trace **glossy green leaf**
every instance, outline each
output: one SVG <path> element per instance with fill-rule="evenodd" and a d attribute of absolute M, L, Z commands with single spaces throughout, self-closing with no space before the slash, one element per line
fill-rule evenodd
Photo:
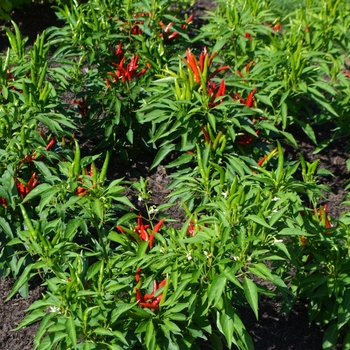
<path fill-rule="evenodd" d="M 245 276 L 244 278 L 243 285 L 245 296 L 254 313 L 256 317 L 257 320 L 258 318 L 258 296 L 257 287 L 255 283 L 252 280 Z"/>

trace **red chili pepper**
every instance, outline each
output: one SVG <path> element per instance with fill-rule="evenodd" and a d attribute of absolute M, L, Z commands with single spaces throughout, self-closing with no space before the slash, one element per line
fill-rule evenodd
<path fill-rule="evenodd" d="M 139 302 L 138 306 L 139 305 L 142 306 L 142 307 L 151 309 L 156 310 L 160 309 L 159 308 L 159 306 L 157 305 L 153 305 L 149 303 L 145 302 Z"/>
<path fill-rule="evenodd" d="M 115 227 L 117 228 L 119 232 L 124 233 L 125 233 L 121 226 L 120 227 L 119 225 Z"/>
<path fill-rule="evenodd" d="M 144 302 L 144 299 L 139 289 L 137 288 L 135 289 L 136 295 L 136 299 L 139 303 L 140 305 L 140 302 Z"/>
<path fill-rule="evenodd" d="M 303 250 L 306 243 L 306 239 L 305 236 L 301 236 L 301 242 L 303 247 L 302 248 Z"/>
<path fill-rule="evenodd" d="M 211 140 L 210 141 L 210 137 L 208 133 L 205 129 L 204 125 L 202 125 L 201 128 L 202 132 L 207 143 L 209 144 Z"/>
<path fill-rule="evenodd" d="M 52 138 L 46 147 L 47 152 L 49 150 L 50 150 L 55 143 L 56 139 L 55 141 L 55 138 Z"/>
<path fill-rule="evenodd" d="M 195 226 L 193 221 L 191 220 L 188 227 L 187 232 L 187 234 L 193 237 L 195 234 Z"/>
<path fill-rule="evenodd" d="M 275 31 L 279 31 L 281 27 L 281 23 L 278 23 L 274 25 L 272 29 Z"/>
<path fill-rule="evenodd" d="M 226 89 L 226 85 L 224 79 L 222 79 L 219 87 L 218 92 L 217 92 L 215 97 L 217 98 L 218 97 L 225 95 Z"/>
<path fill-rule="evenodd" d="M 158 287 L 158 289 L 165 285 L 167 281 L 165 278 L 162 282 L 161 281 Z"/>
<path fill-rule="evenodd" d="M 122 59 L 123 57 L 122 43 L 119 43 L 117 49 L 115 50 L 115 54 L 118 59 Z"/>
<path fill-rule="evenodd" d="M 145 229 L 144 225 L 141 225 L 140 232 L 139 237 L 140 235 L 140 238 L 144 241 L 149 241 L 149 237 L 147 231 Z"/>
<path fill-rule="evenodd" d="M 195 78 L 195 82 L 199 83 L 200 81 L 200 77 L 198 69 L 195 58 L 193 54 L 190 49 L 187 49 L 186 52 L 187 61 L 193 73 Z"/>
<path fill-rule="evenodd" d="M 207 52 L 207 48 L 205 47 L 204 46 L 203 52 L 200 54 L 199 59 L 199 63 L 200 71 L 203 72 L 204 68 L 204 63 L 205 59 L 208 54 Z"/>
<path fill-rule="evenodd" d="M 158 305 L 161 299 L 163 294 L 158 295 L 152 302 L 152 305 Z"/>
<path fill-rule="evenodd" d="M 139 267 L 136 271 L 135 279 L 137 283 L 138 282 L 139 282 L 141 275 L 142 269 L 140 268 Z"/>
<path fill-rule="evenodd" d="M 248 95 L 248 97 L 245 103 L 246 106 L 250 108 L 251 107 L 253 106 L 253 98 L 255 93 L 257 89 L 255 87 Z"/>
<path fill-rule="evenodd" d="M 76 191 L 77 195 L 80 196 L 84 196 L 88 193 L 88 189 L 86 189 L 82 187 L 79 186 Z"/>
<path fill-rule="evenodd" d="M 3 204 L 3 205 L 5 208 L 9 205 L 8 204 L 5 198 L 1 197 L 0 198 L 0 203 Z"/>
<path fill-rule="evenodd" d="M 261 158 L 257 164 L 259 165 L 257 166 L 261 166 L 264 162 L 266 160 L 267 156 L 265 154 L 265 156 Z"/>
<path fill-rule="evenodd" d="M 156 279 L 155 281 L 154 279 L 153 286 L 153 293 L 155 293 L 158 288 L 157 283 Z"/>
<path fill-rule="evenodd" d="M 253 140 L 254 138 L 254 136 L 250 134 L 244 134 L 246 135 L 241 135 L 237 137 L 237 141 L 240 145 L 245 146 L 249 145 Z"/>
<path fill-rule="evenodd" d="M 153 298 L 154 294 L 154 292 L 153 292 L 149 294 L 145 294 L 144 297 L 144 299 L 145 301 L 150 300 Z"/>
<path fill-rule="evenodd" d="M 210 67 L 212 61 L 215 57 L 217 53 L 218 52 L 214 52 L 210 57 L 208 61 L 208 67 Z"/>
<path fill-rule="evenodd" d="M 154 236 L 155 238 L 154 234 L 150 234 L 149 239 L 149 247 L 152 248 L 154 244 Z"/>
<path fill-rule="evenodd" d="M 165 221 L 165 218 L 164 218 L 160 220 L 156 225 L 153 230 L 155 232 L 159 232 L 160 228 L 161 228 Z"/>
<path fill-rule="evenodd" d="M 233 96 L 231 97 L 235 100 L 240 100 L 238 101 L 242 104 L 245 104 L 245 102 L 243 98 L 242 99 L 241 95 L 236 92 L 234 92 L 234 98 Z"/>
<path fill-rule="evenodd" d="M 254 61 L 250 61 L 246 66 L 245 69 L 246 73 L 248 73 L 253 62 Z"/>
<path fill-rule="evenodd" d="M 215 75 L 216 76 L 217 73 L 221 71 L 224 71 L 230 68 L 230 66 L 223 66 L 218 68 L 211 74 L 210 75 L 208 79 L 212 79 Z"/>

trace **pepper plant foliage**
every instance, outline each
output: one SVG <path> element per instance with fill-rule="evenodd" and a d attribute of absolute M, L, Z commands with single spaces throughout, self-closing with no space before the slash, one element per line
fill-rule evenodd
<path fill-rule="evenodd" d="M 282 297 L 284 311 L 288 313 L 299 298 L 308 298 L 310 321 L 326 328 L 322 348 L 331 349 L 342 335 L 344 349 L 350 349 L 350 324 L 348 262 L 350 238 L 348 212 L 338 220 L 330 218 L 324 195 L 329 189 L 319 183 L 319 176 L 329 174 L 300 155 L 299 159 L 285 159 L 283 147 L 288 143 L 298 146 L 290 130 L 290 125 L 298 126 L 317 144 L 313 125 L 332 121 L 335 128 L 327 141 L 317 145 L 317 152 L 339 137 L 348 135 L 349 83 L 350 74 L 347 68 L 349 3 L 331 0 L 277 1 L 219 1 L 215 10 L 208 13 L 207 24 L 195 30 L 191 25 L 198 20 L 190 13 L 184 14 L 185 2 L 153 1 L 110 1 L 93 0 L 86 2 L 57 2 L 55 7 L 63 28 L 48 28 L 28 50 L 17 25 L 13 22 L 13 31 L 6 28 L 10 48 L 0 55 L 0 270 L 3 277 L 11 275 L 17 279 L 7 300 L 18 293 L 27 298 L 30 279 L 39 274 L 46 289 L 42 298 L 31 305 L 18 329 L 38 321 L 40 326 L 34 340 L 34 349 L 200 349 L 204 347 L 254 349 L 254 344 L 240 317 L 239 308 L 250 307 L 259 319 L 259 296 Z M 133 184 L 114 176 L 109 163 L 136 161 L 146 152 L 154 156 L 153 167 L 164 165 L 170 172 L 169 197 L 158 207 L 152 206 L 147 178 Z M 186 214 L 174 227 L 165 209 L 180 205 Z M 124 193 L 130 186 L 147 208 L 141 213 Z"/>

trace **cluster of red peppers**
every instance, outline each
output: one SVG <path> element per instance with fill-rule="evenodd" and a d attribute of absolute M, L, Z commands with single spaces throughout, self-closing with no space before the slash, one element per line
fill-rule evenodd
<path fill-rule="evenodd" d="M 135 35 L 142 35 L 142 30 L 139 25 L 143 25 L 145 21 L 141 18 L 149 17 L 152 18 L 152 13 L 148 12 L 140 12 L 142 13 L 137 13 L 133 15 L 134 19 L 130 30 L 130 34 Z M 174 30 L 170 30 L 174 23 L 170 22 L 169 24 L 165 25 L 163 21 L 160 21 L 159 24 L 163 32 L 159 34 L 159 37 L 163 38 L 165 42 L 169 42 L 174 40 L 175 39 L 179 36 L 179 33 Z M 186 29 L 188 25 L 192 22 L 193 18 L 193 14 L 191 14 L 185 22 L 179 26 L 182 30 Z M 121 26 L 126 27 L 127 23 L 125 23 Z"/>
<path fill-rule="evenodd" d="M 138 65 L 139 55 L 137 54 L 135 55 L 133 54 L 129 63 L 125 65 L 125 59 L 121 42 L 116 51 L 116 57 L 120 60 L 118 63 L 114 62 L 111 63 L 116 67 L 116 72 L 107 72 L 112 78 L 113 83 L 115 83 L 121 79 L 123 83 L 127 81 L 130 81 L 136 77 L 137 78 L 141 76 L 150 68 L 150 65 L 147 61 L 146 67 L 139 71 L 137 71 L 139 67 Z M 106 79 L 106 85 L 109 89 L 111 82 L 107 77 Z"/>
<path fill-rule="evenodd" d="M 36 158 L 37 160 L 37 151 L 35 151 L 30 155 L 27 154 L 20 162 L 20 166 L 21 165 L 25 162 L 28 162 L 29 165 L 33 165 L 33 162 Z M 47 145 L 46 144 L 45 150 L 48 151 L 53 147 L 56 141 L 55 137 L 52 137 Z M 44 158 L 44 156 L 41 156 L 40 158 L 41 162 Z M 40 132 L 41 137 L 42 136 L 42 132 Z"/>
<path fill-rule="evenodd" d="M 208 72 L 212 62 L 217 53 L 218 52 L 214 52 L 210 57 L 205 46 L 202 52 L 201 51 L 198 62 L 195 56 L 190 49 L 186 49 L 186 60 L 183 60 L 187 66 L 192 72 L 194 74 L 195 82 L 200 84 L 201 80 L 201 76 L 200 73 L 204 74 Z M 206 81 L 208 82 L 221 71 L 225 71 L 225 70 L 229 69 L 229 66 L 223 66 L 218 68 L 212 73 L 207 77 L 205 76 Z"/>
<path fill-rule="evenodd" d="M 254 105 L 254 95 L 258 89 L 254 88 L 253 90 L 249 92 L 247 99 L 245 101 L 241 96 L 241 95 L 236 92 L 234 94 L 232 97 L 235 100 L 237 100 L 242 104 L 248 107 L 248 108 L 252 108 Z M 244 134 L 237 137 L 237 141 L 239 145 L 243 146 L 247 146 L 248 145 L 253 141 L 256 136 L 246 132 L 244 132 Z M 260 131 L 260 129 L 256 130 L 256 135 L 258 135 Z M 255 124 L 257 120 L 253 120 L 252 124 Z"/>
<path fill-rule="evenodd" d="M 224 71 L 230 68 L 228 65 L 219 67 L 212 73 L 208 75 L 209 70 L 212 62 L 217 53 L 215 52 L 209 56 L 206 47 L 204 47 L 203 51 L 200 53 L 198 62 L 195 56 L 190 49 L 186 49 L 186 59 L 183 60 L 193 76 L 196 83 L 202 83 L 202 76 L 206 85 L 206 92 L 209 97 L 208 107 L 211 108 L 216 106 L 223 101 L 221 100 L 215 103 L 215 100 L 222 96 L 224 96 L 226 92 L 226 85 L 224 79 L 221 80 L 219 86 L 214 82 L 210 80 L 217 75 L 220 71 Z"/>
<path fill-rule="evenodd" d="M 157 296 L 155 296 L 156 293 L 160 288 L 165 286 L 167 282 L 167 279 L 165 279 L 158 284 L 156 280 L 153 281 L 153 288 L 152 292 L 148 294 L 142 295 L 140 289 L 137 287 L 135 287 L 136 300 L 137 300 L 139 306 L 150 309 L 154 310 L 158 310 L 159 308 L 159 304 L 163 296 L 163 292 Z M 142 268 L 138 268 L 135 277 L 136 282 L 140 282 Z"/>
<path fill-rule="evenodd" d="M 148 224 L 144 224 L 142 219 L 142 215 L 141 213 L 138 217 L 137 221 L 137 225 L 133 230 L 138 236 L 138 237 L 143 241 L 149 242 L 149 247 L 152 248 L 154 244 L 154 240 L 155 236 L 153 232 L 158 233 L 165 221 L 165 218 L 161 219 L 154 227 L 151 231 Z M 125 230 L 120 226 L 116 226 L 119 232 L 124 233 L 125 233 Z"/>
<path fill-rule="evenodd" d="M 31 190 L 38 184 L 39 180 L 38 180 L 36 172 L 34 172 L 26 185 L 22 182 L 19 181 L 18 178 L 14 178 L 18 193 L 23 200 Z"/>
<path fill-rule="evenodd" d="M 167 25 L 164 24 L 163 21 L 159 21 L 161 22 L 159 23 L 163 31 L 163 33 L 160 33 L 159 36 L 161 37 L 167 42 L 171 41 L 175 39 L 179 36 L 179 33 L 175 31 L 173 31 L 169 34 L 170 29 L 173 25 L 173 22 L 171 22 Z M 189 23 L 190 24 L 192 22 L 193 18 L 193 14 L 191 14 L 185 22 L 184 24 L 180 25 L 181 30 L 182 29 L 186 29 Z"/>
<path fill-rule="evenodd" d="M 247 63 L 244 69 L 246 74 L 248 73 L 254 61 L 251 61 Z M 244 77 L 241 71 L 239 70 L 237 70 L 237 74 L 242 78 L 244 78 Z"/>
<path fill-rule="evenodd" d="M 280 22 L 276 23 L 276 24 L 272 26 L 273 31 L 278 32 L 280 31 L 281 27 L 281 23 Z M 244 37 L 250 41 L 252 41 L 253 40 L 252 35 L 251 33 L 247 32 L 244 35 Z M 271 27 L 271 24 L 267 22 L 266 21 L 266 26 Z"/>
<path fill-rule="evenodd" d="M 17 188 L 18 193 L 23 200 L 27 195 L 38 183 L 37 173 L 35 172 L 34 172 L 31 177 L 27 184 L 25 184 L 16 177 L 14 180 Z M 34 151 L 33 154 L 29 155 L 28 154 L 21 160 L 19 164 L 20 166 L 25 162 L 26 162 L 30 165 L 32 165 L 37 156 L 36 155 L 36 151 Z M 46 147 L 45 146 L 46 151 L 50 150 L 52 148 L 56 141 L 54 137 L 52 137 Z M 8 204 L 5 198 L 1 197 L 0 198 L 0 204 L 2 204 L 5 208 L 9 205 Z M 43 158 L 43 156 L 41 156 L 41 161 Z"/>
<path fill-rule="evenodd" d="M 229 70 L 229 66 L 222 66 L 218 68 L 212 73 L 208 75 L 211 64 L 216 54 L 216 52 L 209 56 L 206 47 L 200 55 L 198 61 L 190 49 L 187 49 L 186 54 L 186 61 L 184 58 L 183 60 L 193 76 L 195 83 L 202 83 L 202 79 L 204 79 L 206 84 L 206 92 L 209 97 L 208 107 L 211 108 L 216 106 L 222 102 L 222 99 L 218 101 L 218 99 L 226 94 L 226 86 L 225 81 L 223 78 L 219 85 L 210 80 L 214 77 L 221 71 Z M 254 88 L 248 95 L 246 99 L 243 99 L 241 95 L 236 92 L 231 96 L 234 100 L 238 100 L 242 104 L 251 109 L 254 105 L 254 95 L 258 89 Z M 237 141 L 240 145 L 245 146 L 250 144 L 254 140 L 255 136 L 251 134 L 244 132 L 244 134 L 237 137 Z M 202 131 L 207 142 L 210 142 L 210 137 L 202 125 Z M 253 63 L 253 60 L 246 65 L 245 70 L 247 73 Z M 243 77 L 242 73 L 238 70 L 238 74 Z M 256 134 L 258 134 L 260 130 L 256 130 Z M 255 124 L 255 119 L 252 124 Z"/>

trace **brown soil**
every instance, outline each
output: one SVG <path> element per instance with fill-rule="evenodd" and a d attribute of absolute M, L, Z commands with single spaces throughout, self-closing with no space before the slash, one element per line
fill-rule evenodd
<path fill-rule="evenodd" d="M 253 312 L 249 308 L 240 310 L 242 319 L 253 339 L 257 350 L 281 349 L 288 350 L 318 350 L 322 348 L 322 339 L 324 332 L 315 325 L 309 327 L 306 303 L 300 302 L 295 306 L 288 318 L 280 314 L 281 303 L 276 300 L 265 297 L 260 300 L 259 315 L 259 320 L 255 319 Z M 21 322 L 25 315 L 25 311 L 32 302 L 41 298 L 41 294 L 44 290 L 39 283 L 32 282 L 30 289 L 29 299 L 25 300 L 17 296 L 7 303 L 3 302 L 9 293 L 14 281 L 10 278 L 0 280 L 0 321 L 0 350 L 28 350 L 33 349 L 33 340 L 39 324 L 32 325 L 15 332 L 10 331 Z M 331 192 L 324 201 L 328 203 L 331 217 L 338 218 L 341 212 L 348 208 L 338 206 L 345 196 L 345 181 L 350 177 L 345 164 L 350 155 L 345 152 L 343 140 L 337 140 L 319 154 L 313 155 L 315 147 L 302 131 L 294 129 L 293 133 L 296 137 L 302 153 L 309 162 L 320 158 L 320 166 L 334 173 L 334 177 L 324 177 L 322 181 L 331 188 Z M 120 177 L 122 176 L 131 181 L 138 181 L 140 177 L 149 178 L 149 188 L 152 193 L 152 204 L 158 205 L 165 202 L 167 193 L 166 187 L 170 180 L 164 167 L 149 172 L 151 161 L 146 158 L 127 166 L 119 166 L 115 164 L 111 168 L 111 175 Z M 29 37 L 29 43 L 33 42 L 38 34 L 45 28 L 59 23 L 48 5 L 33 4 L 13 13 L 12 17 L 19 26 L 23 35 Z M 204 10 L 213 8 L 213 2 L 209 0 L 198 0 L 192 10 L 197 18 L 205 14 Z M 319 126 L 316 130 L 317 139 L 321 141 L 326 138 L 331 126 Z M 287 158 L 296 159 L 297 151 L 293 147 L 285 145 Z M 137 201 L 136 192 L 130 189 L 129 195 L 135 205 L 142 211 L 142 204 Z M 169 214 L 174 219 L 183 219 L 183 213 L 174 207 Z M 7 47 L 7 39 L 3 32 L 0 36 L 0 50 L 4 51 Z M 341 349 L 340 345 L 333 349 Z"/>

